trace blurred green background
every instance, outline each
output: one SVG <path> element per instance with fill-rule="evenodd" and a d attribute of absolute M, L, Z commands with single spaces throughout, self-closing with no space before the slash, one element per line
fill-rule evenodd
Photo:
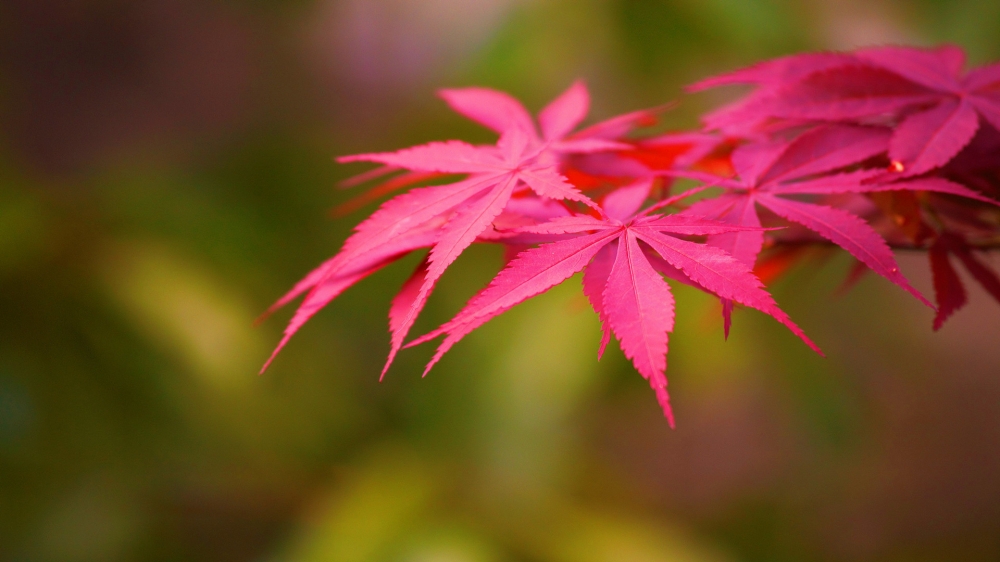
<path fill-rule="evenodd" d="M 681 286 L 668 374 L 679 427 L 670 431 L 651 392 L 613 344 L 598 363 L 599 325 L 574 281 L 511 311 L 460 343 L 426 380 L 418 376 L 432 348 L 405 351 L 381 385 L 377 376 L 388 348 L 387 303 L 416 261 L 414 256 L 368 279 L 323 311 L 296 336 L 266 376 L 256 376 L 292 310 L 253 328 L 253 319 L 311 268 L 332 254 L 365 211 L 332 220 L 329 209 L 353 196 L 335 183 L 365 168 L 334 165 L 332 156 L 450 138 L 489 142 L 491 135 L 448 111 L 433 91 L 442 86 L 486 85 L 511 91 L 535 111 L 579 76 L 593 90 L 593 120 L 681 98 L 667 125 L 696 127 L 698 114 L 732 97 L 733 91 L 680 96 L 684 83 L 783 53 L 888 42 L 961 44 L 975 64 L 1000 59 L 1000 3 L 990 0 L 141 0 L 5 0 L 0 6 L 0 560 L 7 561 L 607 561 L 904 561 L 1000 560 L 1000 307 L 969 283 L 971 305 L 934 334 L 931 311 L 879 278 L 868 278 L 846 296 L 835 292 L 850 264 L 839 254 L 818 254 L 771 288 L 779 302 L 829 355 L 823 360 L 762 314 L 740 311 L 730 341 L 724 342 L 717 302 Z M 501 266 L 498 248 L 475 247 L 447 273 L 415 330 L 421 333 L 450 317 Z M 932 292 L 923 255 L 904 255 L 901 266 L 922 291 Z"/>

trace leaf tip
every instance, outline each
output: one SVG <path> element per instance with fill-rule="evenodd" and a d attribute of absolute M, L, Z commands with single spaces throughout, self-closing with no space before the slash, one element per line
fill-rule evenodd
<path fill-rule="evenodd" d="M 733 302 L 729 298 L 722 301 L 722 311 L 724 323 L 723 322 L 724 332 L 724 340 L 727 341 L 730 334 L 732 316 L 733 306 Z"/>
<path fill-rule="evenodd" d="M 669 395 L 665 387 L 654 386 L 654 390 L 659 404 L 668 423 L 671 429 L 676 429 L 675 419 L 670 402 Z"/>
<path fill-rule="evenodd" d="M 379 378 L 379 382 L 382 383 L 390 367 L 394 360 L 396 354 L 398 350 L 398 347 L 394 346 L 390 352 L 385 364 L 382 369 Z"/>

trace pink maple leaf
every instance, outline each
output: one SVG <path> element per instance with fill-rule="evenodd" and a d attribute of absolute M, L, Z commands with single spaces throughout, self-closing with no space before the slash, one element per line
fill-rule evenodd
<path fill-rule="evenodd" d="M 540 137 L 530 114 L 518 100 L 501 91 L 477 87 L 439 90 L 439 95 L 457 112 L 503 135 L 515 127 L 528 136 L 528 149 L 537 150 L 536 158 L 547 163 L 555 163 L 567 155 L 627 150 L 633 147 L 617 140 L 636 127 L 650 122 L 662 108 L 632 112 L 600 122 L 575 133 L 571 133 L 587 115 L 590 103 L 589 93 L 582 81 L 577 81 L 541 111 L 539 117 L 542 133 Z M 439 169 L 429 170 L 421 168 L 390 179 L 335 209 L 336 215 L 344 214 L 389 193 L 451 172 Z M 340 184 L 344 187 L 351 187 L 406 169 L 415 170 L 405 165 L 388 164 L 347 179 Z"/>
<path fill-rule="evenodd" d="M 1000 277 L 986 265 L 974 256 L 968 244 L 959 236 L 953 233 L 945 232 L 940 235 L 930 249 L 929 254 L 936 299 L 938 303 L 938 312 L 934 319 L 933 330 L 939 330 L 948 318 L 967 303 L 967 295 L 958 275 L 948 258 L 949 254 L 956 255 L 969 273 L 993 298 L 1000 302 Z"/>
<path fill-rule="evenodd" d="M 752 85 L 757 89 L 738 101 L 715 110 L 702 117 L 702 121 L 707 129 L 745 137 L 755 137 L 770 115 L 765 109 L 777 90 L 817 72 L 851 64 L 856 61 L 848 54 L 842 53 L 820 52 L 793 55 L 761 62 L 751 66 L 703 80 L 685 88 L 690 92 L 698 92 L 711 88 L 732 85 Z"/>
<path fill-rule="evenodd" d="M 934 306 L 911 285 L 902 274 L 888 245 L 879 233 L 853 213 L 825 205 L 792 199 L 788 196 L 904 190 L 936 191 L 989 201 L 968 188 L 942 179 L 928 178 L 896 183 L 870 183 L 865 181 L 885 176 L 881 170 L 862 170 L 834 173 L 840 170 L 886 151 L 890 133 L 887 128 L 852 125 L 825 125 L 807 132 L 790 142 L 754 143 L 742 146 L 733 153 L 732 162 L 738 177 L 720 182 L 714 175 L 684 173 L 705 181 L 716 181 L 727 191 L 719 197 L 698 202 L 685 211 L 687 215 L 714 218 L 730 224 L 759 228 L 758 205 L 791 222 L 802 225 L 841 247 L 878 274 L 903 288 L 929 306 Z M 760 229 L 725 233 L 710 237 L 708 243 L 723 249 L 751 268 L 763 246 L 764 236 Z M 728 312 L 724 312 L 728 326 Z"/>
<path fill-rule="evenodd" d="M 767 86 L 737 106 L 708 121 L 723 127 L 752 115 L 758 124 L 764 116 L 795 120 L 848 121 L 887 115 L 899 121 L 889 145 L 889 156 L 909 176 L 921 174 L 944 165 L 969 143 L 983 119 L 1000 128 L 1000 64 L 981 67 L 963 75 L 965 56 L 961 49 L 949 45 L 934 49 L 906 47 L 884 47 L 864 49 L 848 54 L 799 55 L 786 64 L 767 63 L 755 72 L 750 69 L 703 83 L 706 87 L 736 81 L 756 81 Z M 774 71 L 784 67 L 785 72 Z"/>
<path fill-rule="evenodd" d="M 392 345 L 383 373 L 387 370 L 436 283 L 445 270 L 476 238 L 490 227 L 493 221 L 505 208 L 515 191 L 529 190 L 547 199 L 576 201 L 591 206 L 595 205 L 561 176 L 552 165 L 539 160 L 540 147 L 530 147 L 531 139 L 522 129 L 515 127 L 503 133 L 496 147 L 479 147 L 456 141 L 432 143 L 389 153 L 364 154 L 339 158 L 341 162 L 369 161 L 414 171 L 469 175 L 466 179 L 450 184 L 415 189 L 387 201 L 370 217 L 357 226 L 355 234 L 348 238 L 341 252 L 308 277 L 277 305 L 284 304 L 305 290 L 312 290 L 295 315 L 271 358 L 275 356 L 304 322 L 344 290 L 323 290 L 329 283 L 350 285 L 369 273 L 368 269 L 360 266 L 415 233 L 422 232 L 432 223 L 432 229 L 424 235 L 434 239 L 421 241 L 432 247 L 422 281 L 405 312 L 395 310 L 391 325 Z"/>
<path fill-rule="evenodd" d="M 855 56 L 876 66 L 891 71 L 933 92 L 933 101 L 905 115 L 897 127 L 889 148 L 889 157 L 903 164 L 908 175 L 916 175 L 944 165 L 972 140 L 980 124 L 980 118 L 985 119 L 995 127 L 1000 126 L 1000 65 L 996 64 L 976 69 L 963 76 L 965 53 L 957 47 L 948 45 L 937 49 L 921 49 L 909 47 L 883 47 L 858 51 Z"/>
<path fill-rule="evenodd" d="M 484 88 L 447 89 L 439 93 L 453 109 L 501 134 L 496 145 L 476 146 L 458 141 L 436 142 L 397 151 L 343 157 L 339 162 L 372 162 L 381 166 L 344 182 L 344 187 L 382 178 L 383 183 L 337 210 L 344 211 L 431 179 L 445 184 L 414 188 L 383 203 L 345 242 L 341 250 L 298 283 L 267 312 L 305 295 L 264 369 L 302 325 L 318 311 L 357 282 L 413 251 L 430 249 L 393 300 L 389 312 L 390 348 L 383 377 L 445 270 L 474 242 L 503 244 L 506 266 L 450 321 L 406 347 L 444 335 L 424 374 L 456 343 L 491 318 L 582 271 L 583 292 L 600 318 L 603 332 L 598 358 L 615 335 L 627 357 L 649 382 L 672 426 L 665 373 L 668 339 L 674 325 L 674 301 L 667 279 L 686 284 L 721 298 L 726 337 L 736 302 L 770 314 L 819 352 L 771 298 L 753 269 L 766 239 L 760 209 L 791 224 L 782 235 L 767 235 L 778 244 L 789 242 L 759 275 L 778 274 L 802 251 L 798 242 L 817 242 L 813 232 L 848 251 L 857 261 L 850 280 L 871 269 L 931 305 L 901 274 L 885 235 L 895 244 L 921 248 L 933 239 L 929 252 L 938 306 L 934 329 L 967 302 L 966 293 L 949 257 L 956 257 L 975 280 L 1000 301 L 1000 277 L 974 255 L 974 243 L 985 249 L 996 236 L 996 212 L 976 203 L 1000 204 L 983 194 L 1000 195 L 996 155 L 1000 141 L 1000 63 L 963 73 L 965 58 L 961 49 L 948 46 L 936 49 L 881 47 L 845 53 L 813 53 L 777 59 L 700 82 L 690 90 L 742 83 L 756 88 L 749 96 L 702 119 L 708 128 L 723 132 L 674 133 L 650 138 L 623 140 L 631 130 L 652 121 L 659 109 L 634 112 L 579 130 L 591 103 L 583 82 L 576 82 L 534 117 L 509 94 Z M 641 211 L 648 200 L 670 191 L 663 178 L 689 177 L 723 189 L 721 195 L 699 201 L 680 213 L 662 215 L 659 211 L 694 192 L 664 199 Z M 886 215 L 869 225 L 876 204 Z"/>
<path fill-rule="evenodd" d="M 623 203 L 614 217 L 610 212 L 603 218 L 581 215 L 558 218 L 543 224 L 521 228 L 522 232 L 565 237 L 522 252 L 501 271 L 488 287 L 472 298 L 464 309 L 442 327 L 408 344 L 415 345 L 442 335 L 446 336 L 425 371 L 425 375 L 455 343 L 485 322 L 529 298 L 543 292 L 584 270 L 584 291 L 601 320 L 605 334 L 601 346 L 601 352 L 613 333 L 617 337 L 625 354 L 651 385 L 668 420 L 673 425 L 665 378 L 668 333 L 674 328 L 674 302 L 669 286 L 660 275 L 676 276 L 707 291 L 765 312 L 783 323 L 815 350 L 820 351 L 776 304 L 747 266 L 720 249 L 685 240 L 679 236 L 710 235 L 755 229 L 680 215 L 650 216 L 651 211 L 676 201 L 680 197 L 667 200 L 638 214 Z"/>
<path fill-rule="evenodd" d="M 530 114 L 519 101 L 504 92 L 478 87 L 440 90 L 439 95 L 457 112 L 501 134 L 515 127 L 529 135 L 531 147 L 544 147 L 543 153 L 558 156 L 576 153 L 588 153 L 631 149 L 630 145 L 616 141 L 636 127 L 648 122 L 654 118 L 659 109 L 637 111 L 606 120 L 574 133 L 571 132 L 582 122 L 589 110 L 590 98 L 583 81 L 576 81 L 564 92 L 539 112 L 538 119 L 541 131 L 540 136 Z"/>

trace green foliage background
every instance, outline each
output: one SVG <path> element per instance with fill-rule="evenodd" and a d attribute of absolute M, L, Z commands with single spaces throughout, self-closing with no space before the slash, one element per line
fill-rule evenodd
<path fill-rule="evenodd" d="M 841 255 L 820 253 L 772 288 L 778 301 L 829 355 L 823 360 L 759 313 L 741 311 L 729 342 L 723 340 L 717 302 L 680 286 L 668 371 L 679 428 L 670 432 L 648 388 L 614 346 L 596 362 L 599 325 L 574 281 L 495 320 L 455 348 L 427 379 L 418 377 L 431 348 L 405 351 L 382 384 L 376 380 L 388 346 L 385 312 L 414 259 L 369 278 L 310 321 L 264 377 L 254 374 L 278 339 L 289 310 L 254 328 L 254 318 L 311 268 L 333 253 L 363 212 L 331 221 L 328 210 L 352 196 L 335 184 L 362 169 L 333 164 L 331 156 L 451 138 L 489 141 L 490 135 L 450 113 L 433 93 L 438 86 L 486 85 L 510 91 L 535 110 L 580 76 L 594 93 L 593 119 L 681 98 L 666 126 L 696 127 L 698 114 L 729 98 L 731 91 L 682 97 L 683 84 L 770 56 L 883 41 L 960 43 L 976 64 L 1000 59 L 1000 4 L 991 1 L 591 0 L 361 0 L 101 1 L 11 0 L 0 8 L 0 503 L 0 561 L 673 561 L 996 560 L 1000 555 L 1000 307 L 972 289 L 971 306 L 934 335 L 930 311 L 880 279 L 868 278 L 846 296 L 835 292 L 849 264 Z M 496 247 L 470 250 L 447 275 L 417 327 L 428 330 L 452 315 L 501 265 Z M 922 256 L 901 256 L 902 266 L 921 290 L 932 291 Z"/>

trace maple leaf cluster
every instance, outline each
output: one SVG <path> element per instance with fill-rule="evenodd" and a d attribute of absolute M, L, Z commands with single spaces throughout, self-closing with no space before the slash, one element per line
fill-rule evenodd
<path fill-rule="evenodd" d="M 397 151 L 341 157 L 340 162 L 371 162 L 381 166 L 345 182 L 350 186 L 381 179 L 382 183 L 346 206 L 351 209 L 401 189 L 411 189 L 388 200 L 357 226 L 338 253 L 296 284 L 271 310 L 305 295 L 266 366 L 310 317 L 358 281 L 409 253 L 430 249 L 389 307 L 391 345 L 383 376 L 400 349 L 444 336 L 425 373 L 458 341 L 488 320 L 581 272 L 583 291 L 604 326 L 599 357 L 613 335 L 640 374 L 648 380 L 668 420 L 673 424 L 665 377 L 668 336 L 674 325 L 674 299 L 666 279 L 689 285 L 721 299 L 726 337 L 735 304 L 754 308 L 777 319 L 818 353 L 819 349 L 778 306 L 760 281 L 787 267 L 806 246 L 836 244 L 856 259 L 855 275 L 870 269 L 936 310 L 934 329 L 966 302 L 966 293 L 949 257 L 955 255 L 975 280 L 1000 301 L 1000 278 L 975 254 L 1000 242 L 1000 63 L 963 73 L 965 53 L 953 46 L 937 48 L 879 47 L 844 53 L 803 54 L 776 59 L 697 83 L 690 91 L 742 83 L 754 89 L 742 99 L 705 116 L 703 131 L 637 136 L 635 130 L 653 123 L 663 108 L 634 112 L 578 129 L 589 109 L 589 95 L 582 82 L 575 83 L 534 117 L 516 100 L 503 92 L 481 88 L 450 89 L 439 92 L 452 109 L 499 134 L 496 145 L 474 145 L 459 141 L 434 142 Z M 407 342 L 411 328 L 445 270 L 473 243 L 501 244 L 507 249 L 505 267 L 454 318 L 430 333 Z M 933 274 L 936 306 L 911 286 L 898 267 L 892 247 L 927 250 Z M 694 179 L 703 185 L 675 195 L 670 192 L 677 178 Z"/>

